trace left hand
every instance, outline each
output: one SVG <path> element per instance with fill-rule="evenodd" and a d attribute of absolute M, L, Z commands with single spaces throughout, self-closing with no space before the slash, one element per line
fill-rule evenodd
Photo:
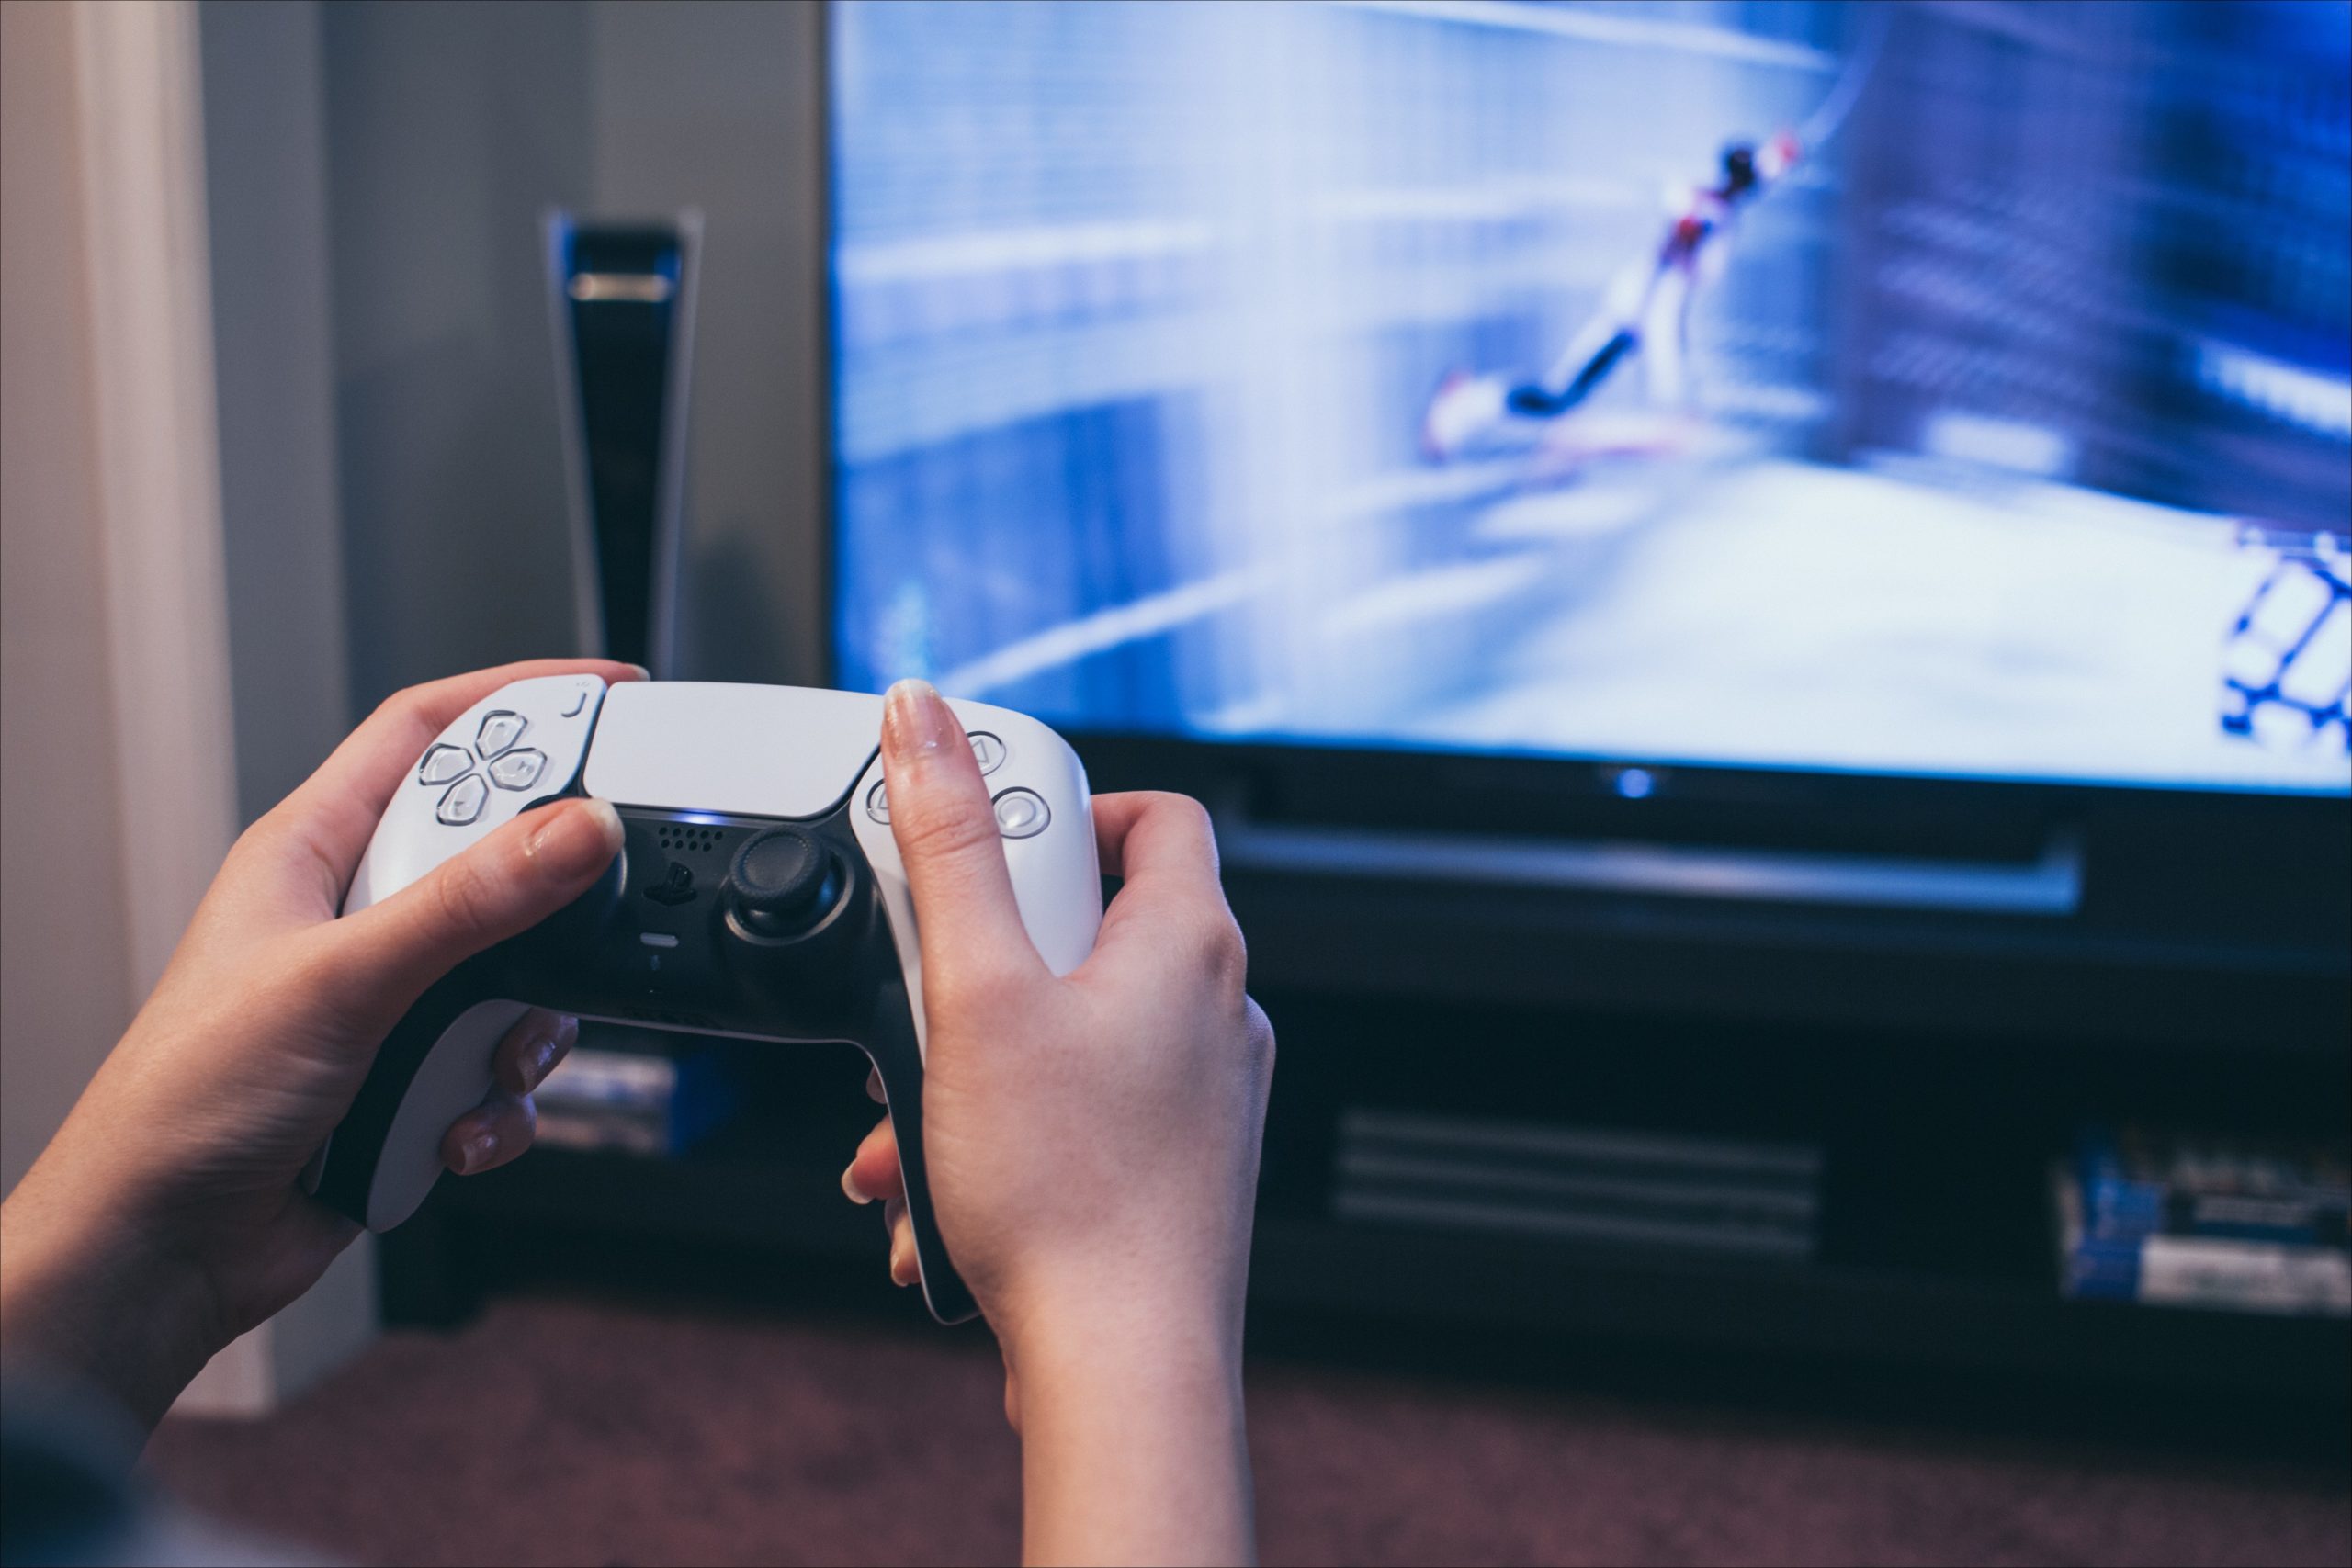
<path fill-rule="evenodd" d="M 345 890 L 386 806 L 427 745 L 460 713 L 514 679 L 585 671 L 613 683 L 642 677 L 632 665 L 578 660 L 523 663 L 421 685 L 390 697 L 304 784 L 236 840 L 152 995 L 58 1133 L 0 1211 L 0 1328 L 11 1355 L 31 1352 L 109 1391 L 151 1425 L 214 1351 L 303 1293 L 358 1229 L 299 1190 L 299 1174 L 348 1111 L 382 1041 L 418 995 L 466 957 L 531 927 L 577 897 L 607 868 L 621 841 L 620 824 L 608 803 L 571 799 L 525 814 L 383 903 L 338 919 Z M 499 1045 L 492 1094 L 447 1130 L 443 1159 L 464 1175 L 490 1168 L 521 1154 L 534 1135 L 530 1092 L 570 1048 L 578 1022 L 534 1010 Z"/>

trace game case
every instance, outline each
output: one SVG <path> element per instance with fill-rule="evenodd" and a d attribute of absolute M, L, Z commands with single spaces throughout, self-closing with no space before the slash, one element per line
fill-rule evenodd
<path fill-rule="evenodd" d="M 2352 1252 L 2340 1246 L 2164 1233 L 2099 1235 L 2086 1230 L 2084 1191 L 2077 1171 L 2064 1160 L 2051 1168 L 2057 1219 L 2060 1290 L 2070 1298 L 2270 1314 L 2352 1317 Z"/>

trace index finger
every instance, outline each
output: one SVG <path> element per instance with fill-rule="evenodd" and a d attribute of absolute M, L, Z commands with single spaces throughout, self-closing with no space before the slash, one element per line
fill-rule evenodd
<path fill-rule="evenodd" d="M 282 816 L 334 879 L 335 898 L 355 870 L 391 796 L 425 747 L 465 710 L 514 681 L 543 676 L 591 673 L 612 684 L 648 678 L 639 667 L 610 660 L 529 660 L 409 687 L 386 699 L 272 815 Z"/>

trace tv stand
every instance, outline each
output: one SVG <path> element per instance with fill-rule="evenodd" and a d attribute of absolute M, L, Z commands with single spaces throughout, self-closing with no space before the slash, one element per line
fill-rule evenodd
<path fill-rule="evenodd" d="M 2025 862 L 1923 858 L 1819 851 L 1715 847 L 1658 842 L 1426 833 L 1359 828 L 1326 828 L 1262 822 L 1238 811 L 1216 812 L 1220 850 L 1228 867 L 1257 873 L 1543 888 L 1565 891 L 1845 908 L 1889 908 L 2059 918 L 2075 914 L 2082 902 L 2084 861 L 2079 839 L 2064 829 L 2052 830 L 2037 855 Z"/>

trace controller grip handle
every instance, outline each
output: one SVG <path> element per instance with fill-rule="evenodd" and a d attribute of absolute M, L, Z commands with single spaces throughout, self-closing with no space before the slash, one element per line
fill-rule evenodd
<path fill-rule="evenodd" d="M 467 964 L 432 987 L 414 1003 L 382 1043 L 356 1098 L 313 1165 L 312 1192 L 322 1201 L 375 1232 L 389 1230 L 407 1220 L 426 1198 L 442 1170 L 441 1144 L 450 1123 L 481 1103 L 493 1087 L 492 1057 L 500 1042 L 529 1009 L 524 1002 L 485 997 L 480 976 Z"/>
<path fill-rule="evenodd" d="M 878 1073 L 894 1128 L 908 1213 L 911 1225 L 925 1303 L 934 1319 L 945 1325 L 961 1323 L 978 1315 L 978 1304 L 950 1260 L 937 1224 L 929 1179 L 923 1136 L 922 1056 L 904 982 L 895 977 L 884 988 L 862 1044 Z"/>
<path fill-rule="evenodd" d="M 313 1165 L 315 1197 L 374 1232 L 389 1230 L 406 1221 L 426 1198 L 443 1169 L 440 1146 L 448 1124 L 480 1103 L 493 1087 L 492 1059 L 498 1044 L 528 1009 L 522 1001 L 484 997 L 485 978 L 469 964 L 435 984 L 411 1008 L 384 1042 L 353 1105 Z M 885 987 L 861 1043 L 878 1072 L 894 1125 L 924 1298 L 932 1315 L 944 1325 L 978 1316 L 978 1305 L 950 1261 L 937 1224 L 923 1150 L 922 1055 L 904 984 L 895 980 Z"/>

